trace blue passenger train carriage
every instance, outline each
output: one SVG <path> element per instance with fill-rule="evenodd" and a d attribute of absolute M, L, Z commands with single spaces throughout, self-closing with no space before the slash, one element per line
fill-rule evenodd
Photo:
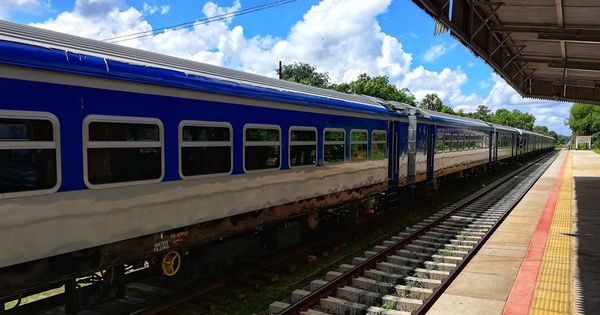
<path fill-rule="evenodd" d="M 0 187 L 0 300 L 101 270 L 178 253 L 216 239 L 295 219 L 313 230 L 321 218 L 338 213 L 361 220 L 385 209 L 390 189 L 413 185 L 490 162 L 492 128 L 483 122 L 417 109 L 408 105 L 302 85 L 7 22 L 0 22 Z M 549 148 L 549 140 L 531 132 L 521 131 L 515 142 L 514 156 Z"/>
<path fill-rule="evenodd" d="M 427 110 L 422 110 L 431 120 L 431 156 L 428 168 L 432 178 L 436 178 L 480 166 L 490 162 L 490 143 L 491 129 L 489 125 L 483 121 Z"/>
<path fill-rule="evenodd" d="M 162 253 L 181 244 L 189 246 L 236 232 L 258 228 L 262 225 L 300 215 L 311 214 L 335 205 L 363 212 L 374 212 L 372 199 L 381 197 L 388 184 L 390 125 L 406 123 L 406 115 L 390 110 L 373 98 L 339 93 L 146 52 L 0 21 L 0 91 L 4 97 L 0 109 L 0 211 L 2 218 L 0 257 L 0 279 L 15 275 L 17 265 L 29 271 L 14 282 L 0 281 L 0 296 L 47 281 L 70 277 L 113 265 Z M 49 270 L 47 261 L 58 261 L 77 267 L 72 270 Z M 164 235 L 185 235 L 184 239 L 160 239 Z M 92 251 L 94 255 L 82 257 L 81 251 Z"/>

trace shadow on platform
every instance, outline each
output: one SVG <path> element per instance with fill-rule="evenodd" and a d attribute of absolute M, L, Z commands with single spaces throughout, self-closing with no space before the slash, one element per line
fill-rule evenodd
<path fill-rule="evenodd" d="M 574 177 L 575 189 L 575 197 L 577 208 L 577 230 L 578 248 L 577 253 L 578 257 L 577 262 L 580 278 L 580 286 L 579 291 L 581 310 L 585 314 L 598 314 L 600 311 L 600 177 Z"/>

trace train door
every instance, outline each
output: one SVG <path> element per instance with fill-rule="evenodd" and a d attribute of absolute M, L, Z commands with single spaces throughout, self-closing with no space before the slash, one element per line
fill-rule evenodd
<path fill-rule="evenodd" d="M 515 134 L 511 132 L 509 135 L 510 135 L 510 156 L 513 157 L 515 156 L 515 152 L 514 148 L 515 144 Z"/>
<path fill-rule="evenodd" d="M 399 128 L 398 126 L 399 122 L 393 121 L 389 123 L 389 138 L 388 146 L 389 150 L 388 157 L 389 164 L 388 165 L 389 173 L 388 180 L 395 182 L 397 182 L 399 178 L 399 152 L 398 148 L 399 134 Z"/>
<path fill-rule="evenodd" d="M 492 151 L 491 161 L 493 162 L 497 161 L 498 157 L 498 132 L 496 128 L 494 127 L 493 126 L 492 133 L 492 142 L 491 153 Z"/>
<path fill-rule="evenodd" d="M 488 153 L 488 162 L 493 162 L 493 155 L 495 144 L 495 133 L 493 129 L 488 132 L 488 137 L 487 141 L 488 141 L 487 145 Z"/>
<path fill-rule="evenodd" d="M 433 178 L 434 170 L 434 159 L 435 143 L 437 135 L 437 125 L 428 125 L 428 135 L 427 158 L 427 178 L 429 179 Z"/>

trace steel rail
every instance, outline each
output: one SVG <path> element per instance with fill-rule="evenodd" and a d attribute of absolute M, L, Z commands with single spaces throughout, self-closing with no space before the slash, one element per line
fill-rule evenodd
<path fill-rule="evenodd" d="M 543 174 L 545 172 L 540 172 L 532 182 L 524 189 L 521 192 L 512 205 L 484 235 L 477 243 L 450 273 L 433 292 L 432 295 L 425 299 L 423 303 L 413 314 L 425 314 L 433 305 L 457 276 L 468 264 L 502 223 L 510 214 L 515 207 L 524 197 Z M 555 155 L 545 162 L 546 163 L 550 164 L 556 159 L 558 155 Z M 536 164 L 548 156 L 544 156 L 536 161 L 532 165 Z"/>
<path fill-rule="evenodd" d="M 326 239 L 297 249 L 289 253 L 277 256 L 273 258 L 263 262 L 256 266 L 247 270 L 243 270 L 232 275 L 227 276 L 215 281 L 208 285 L 205 284 L 191 288 L 188 292 L 168 298 L 156 304 L 149 305 L 128 314 L 135 315 L 145 314 L 143 315 L 160 314 L 171 308 L 223 287 L 228 283 L 235 282 L 233 280 L 258 274 L 262 271 L 309 252 L 324 245 L 332 239 Z"/>
<path fill-rule="evenodd" d="M 287 315 L 294 314 L 298 314 L 317 304 L 321 299 L 330 295 L 338 288 L 348 284 L 351 280 L 363 274 L 366 270 L 375 268 L 376 264 L 393 254 L 399 249 L 407 245 L 422 235 L 436 227 L 459 211 L 485 196 L 497 188 L 517 175 L 523 172 L 552 154 L 552 152 L 506 175 L 487 187 L 482 189 L 467 197 L 457 204 L 454 208 L 432 222 L 424 226 L 413 232 L 399 241 L 340 275 L 331 281 L 297 301 L 296 303 L 290 305 L 279 313 Z M 432 304 L 440 296 L 443 291 L 436 288 L 431 298 L 427 299 L 425 304 Z M 439 288 L 445 289 L 450 283 L 444 280 Z M 431 307 L 423 305 L 418 311 L 422 309 L 421 314 Z M 466 257 L 473 256 L 476 251 L 471 251 Z M 446 278 L 454 279 L 458 273 L 454 272 L 451 277 Z M 466 264 L 461 264 L 459 271 L 463 269 Z M 492 234 L 488 231 L 486 240 Z M 528 191 L 530 187 L 527 188 L 524 193 Z M 513 204 L 510 209 L 514 208 Z"/>

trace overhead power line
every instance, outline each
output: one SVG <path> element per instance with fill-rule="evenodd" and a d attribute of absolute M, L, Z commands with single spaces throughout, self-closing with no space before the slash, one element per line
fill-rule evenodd
<path fill-rule="evenodd" d="M 198 25 L 207 24 L 232 18 L 238 16 L 264 10 L 297 1 L 298 0 L 278 0 L 239 10 L 230 12 L 211 17 L 164 27 L 159 28 L 147 31 L 140 32 L 123 35 L 102 40 L 111 43 L 116 43 L 141 38 L 151 36 L 157 34 L 162 31 L 173 31 L 192 27 Z"/>

